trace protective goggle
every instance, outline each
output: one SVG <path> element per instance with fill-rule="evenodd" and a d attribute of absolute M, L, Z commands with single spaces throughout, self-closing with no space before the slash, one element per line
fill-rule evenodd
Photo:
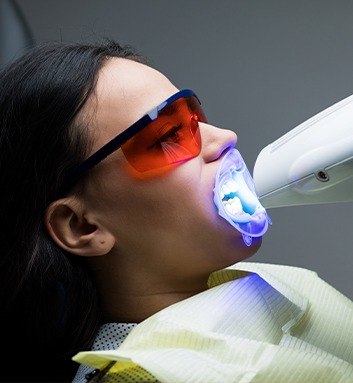
<path fill-rule="evenodd" d="M 170 165 L 184 162 L 199 155 L 201 148 L 201 140 L 199 126 L 199 122 L 207 122 L 199 100 L 193 91 L 186 89 L 178 92 L 156 107 L 114 138 L 76 167 L 72 178 L 76 180 L 90 169 L 96 165 L 113 152 L 121 148 L 129 164 L 136 170 L 141 173 L 165 167 Z"/>

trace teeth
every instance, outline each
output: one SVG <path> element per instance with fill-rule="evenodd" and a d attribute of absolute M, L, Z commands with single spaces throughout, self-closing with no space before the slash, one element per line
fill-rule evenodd
<path fill-rule="evenodd" d="M 225 194 L 226 195 L 227 195 L 231 193 L 236 193 L 239 189 L 239 187 L 237 183 L 233 180 L 229 180 L 228 182 L 221 187 L 221 198 L 223 198 Z"/>
<path fill-rule="evenodd" d="M 228 185 L 223 185 L 221 188 L 221 192 L 225 194 L 223 195 L 229 194 L 231 193 L 231 189 L 228 187 L 226 186 Z"/>
<path fill-rule="evenodd" d="M 237 197 L 233 197 L 235 198 L 231 199 L 231 204 L 233 208 L 235 211 L 235 213 L 240 213 L 244 210 L 243 209 L 240 199 Z"/>
<path fill-rule="evenodd" d="M 237 214 L 241 214 L 243 212 L 243 208 L 240 200 L 238 197 L 234 197 L 234 198 L 227 201 L 224 201 L 223 204 L 226 210 L 229 214 L 233 214 L 233 215 Z"/>
<path fill-rule="evenodd" d="M 236 209 L 233 204 L 227 204 L 225 207 L 226 211 L 230 214 L 235 215 L 237 213 Z"/>
<path fill-rule="evenodd" d="M 231 180 L 227 182 L 226 185 L 231 191 L 232 192 L 237 192 L 239 189 L 238 184 L 233 180 Z"/>

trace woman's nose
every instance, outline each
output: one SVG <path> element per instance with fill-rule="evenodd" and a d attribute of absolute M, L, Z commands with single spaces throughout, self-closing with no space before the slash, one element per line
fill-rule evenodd
<path fill-rule="evenodd" d="M 211 162 L 217 160 L 222 154 L 226 150 L 235 147 L 237 141 L 237 137 L 236 133 L 230 130 L 218 128 L 212 125 L 205 123 L 200 123 L 200 128 L 202 143 L 202 147 L 201 154 L 205 162 Z"/>

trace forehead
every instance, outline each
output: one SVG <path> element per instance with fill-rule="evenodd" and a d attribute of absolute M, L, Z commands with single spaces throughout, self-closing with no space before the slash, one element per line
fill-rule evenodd
<path fill-rule="evenodd" d="M 179 90 L 164 76 L 158 71 L 143 64 L 135 62 L 131 60 L 119 58 L 110 58 L 99 72 L 95 91 L 88 101 L 86 106 L 82 112 L 85 113 L 94 112 L 90 119 L 90 127 L 95 138 L 94 150 L 98 148 L 127 128 L 141 117 L 173 94 Z"/>

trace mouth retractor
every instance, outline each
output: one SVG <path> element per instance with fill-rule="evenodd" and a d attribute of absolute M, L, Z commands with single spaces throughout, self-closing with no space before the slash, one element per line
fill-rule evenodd
<path fill-rule="evenodd" d="M 244 242 L 249 247 L 252 243 L 252 238 L 262 236 L 268 230 L 268 225 L 271 221 L 266 211 L 257 198 L 253 181 L 244 161 L 239 151 L 235 149 L 231 149 L 223 158 L 217 173 L 214 190 L 214 201 L 220 215 L 225 219 L 242 234 Z"/>

